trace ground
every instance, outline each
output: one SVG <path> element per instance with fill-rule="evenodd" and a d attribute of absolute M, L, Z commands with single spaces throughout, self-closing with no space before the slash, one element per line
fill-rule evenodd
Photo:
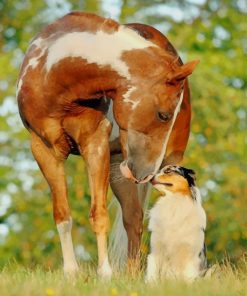
<path fill-rule="evenodd" d="M 156 296 L 167 295 L 184 296 L 197 295 L 204 296 L 208 295 L 213 296 L 235 296 L 243 296 L 247 295 L 247 260 L 243 259 L 236 268 L 228 263 L 217 265 L 215 270 L 211 277 L 202 279 L 197 281 L 192 284 L 188 284 L 176 281 L 167 281 L 154 285 L 148 285 L 144 283 L 142 273 L 137 274 L 132 278 L 126 273 L 120 274 L 116 274 L 111 281 L 107 283 L 98 280 L 93 266 L 80 266 L 81 271 L 75 279 L 65 279 L 61 270 L 53 271 L 45 271 L 41 268 L 37 268 L 33 270 L 23 268 L 15 264 L 10 264 L 1 271 L 0 276 L 0 292 L 1 296 L 8 296 L 25 295 L 40 296 L 71 295 L 75 296 L 83 295 L 92 296 L 103 295 L 116 296 L 120 295 L 129 296 L 154 295 Z"/>

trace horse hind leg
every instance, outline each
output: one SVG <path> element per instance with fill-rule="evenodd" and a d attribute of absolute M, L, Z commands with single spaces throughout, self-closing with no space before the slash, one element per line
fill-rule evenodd
<path fill-rule="evenodd" d="M 40 137 L 33 133 L 31 135 L 31 147 L 33 155 L 50 187 L 52 195 L 53 207 L 53 212 L 55 223 L 56 223 L 60 239 L 62 250 L 64 266 L 64 270 L 65 274 L 72 274 L 78 270 L 78 266 L 75 257 L 71 235 L 72 219 L 70 215 L 70 211 L 67 198 L 67 188 L 64 170 L 64 154 L 58 152 L 60 151 L 59 147 L 48 148 L 46 144 L 42 141 Z"/>

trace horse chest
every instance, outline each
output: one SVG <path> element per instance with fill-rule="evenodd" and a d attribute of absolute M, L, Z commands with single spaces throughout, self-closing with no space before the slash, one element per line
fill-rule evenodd
<path fill-rule="evenodd" d="M 109 122 L 112 126 L 112 128 L 111 133 L 109 138 L 109 142 L 111 142 L 115 140 L 119 137 L 119 127 L 115 119 L 113 109 L 113 100 L 107 97 L 103 97 L 98 99 L 97 98 L 88 100 L 82 100 L 78 99 L 76 102 L 79 108 L 81 108 L 79 107 L 93 109 L 96 111 L 100 111 Z"/>

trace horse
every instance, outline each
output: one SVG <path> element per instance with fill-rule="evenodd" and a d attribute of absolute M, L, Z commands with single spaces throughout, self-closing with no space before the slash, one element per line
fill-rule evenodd
<path fill-rule="evenodd" d="M 31 42 L 23 61 L 17 85 L 17 98 L 20 116 L 26 129 L 30 132 L 31 144 L 31 151 L 51 189 L 54 218 L 61 244 L 63 259 L 64 274 L 74 274 L 79 268 L 75 257 L 71 235 L 72 221 L 67 196 L 67 187 L 64 169 L 64 162 L 70 154 L 81 155 L 86 163 L 91 195 L 91 204 L 89 220 L 97 239 L 98 259 L 97 273 L 101 278 L 110 279 L 113 272 L 109 263 L 107 245 L 107 235 L 109 228 L 109 220 L 106 199 L 109 183 L 121 206 L 124 226 L 128 237 L 128 260 L 138 260 L 143 218 L 142 202 L 145 198 L 147 183 L 163 164 L 176 164 L 181 160 L 188 141 L 191 112 L 187 77 L 192 73 L 198 62 L 194 61 L 183 64 L 170 42 L 157 30 L 149 26 L 135 23 L 122 25 L 113 20 L 89 13 L 72 12 L 45 27 Z M 139 188 L 143 193 L 138 195 Z"/>

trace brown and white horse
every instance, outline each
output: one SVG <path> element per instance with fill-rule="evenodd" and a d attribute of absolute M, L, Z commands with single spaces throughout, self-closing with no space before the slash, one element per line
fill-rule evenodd
<path fill-rule="evenodd" d="M 69 154 L 80 154 L 85 160 L 88 171 L 91 194 L 90 222 L 97 238 L 98 254 L 98 274 L 102 277 L 110 278 L 112 272 L 108 261 L 107 244 L 107 235 L 109 224 L 106 201 L 111 166 L 111 186 L 122 207 L 123 221 L 128 237 L 128 258 L 137 258 L 142 230 L 142 208 L 139 200 L 144 196 L 138 198 L 138 183 L 146 183 L 157 171 L 163 162 L 176 164 L 181 160 L 188 140 L 190 121 L 190 108 L 188 83 L 186 77 L 191 74 L 198 62 L 194 61 L 183 65 L 169 41 L 159 32 L 151 27 L 139 24 L 120 25 L 115 21 L 87 13 L 73 12 L 44 28 L 38 36 L 32 41 L 24 59 L 18 83 L 17 95 L 20 113 L 24 124 L 31 134 L 31 150 L 38 164 L 51 189 L 52 194 L 54 217 L 60 237 L 64 263 L 64 272 L 74 273 L 78 268 L 74 253 L 71 236 L 72 220 L 68 204 L 64 162 Z"/>

